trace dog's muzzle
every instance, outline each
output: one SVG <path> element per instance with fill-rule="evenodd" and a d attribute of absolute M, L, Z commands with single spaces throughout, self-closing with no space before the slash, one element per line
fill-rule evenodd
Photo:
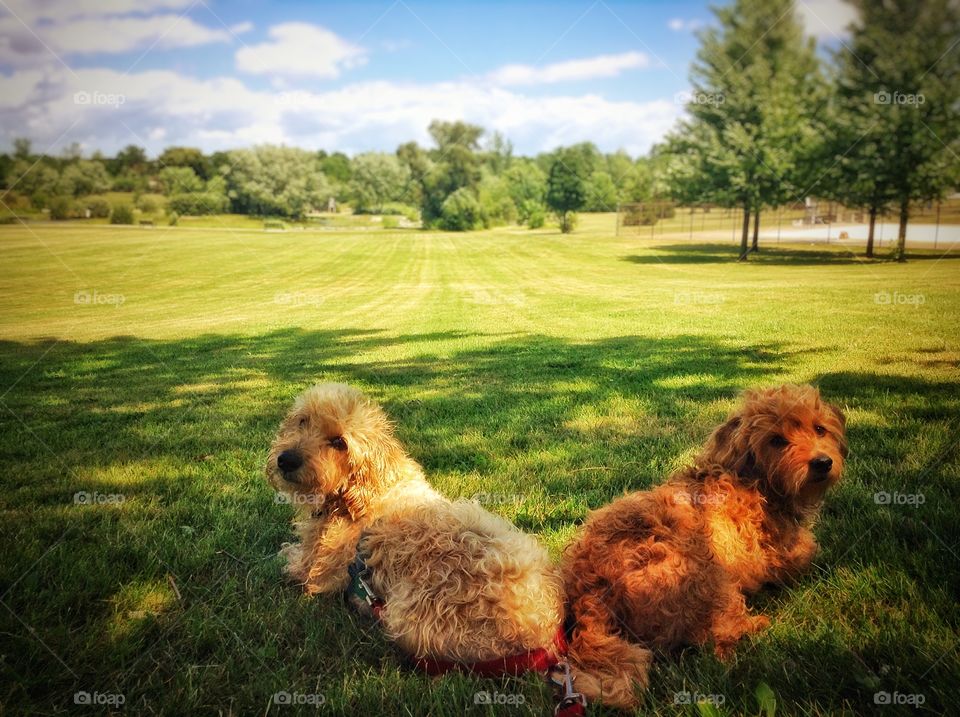
<path fill-rule="evenodd" d="M 291 448 L 280 453 L 277 459 L 277 466 L 283 477 L 287 482 L 299 483 L 296 473 L 303 465 L 303 458 L 299 451 Z"/>

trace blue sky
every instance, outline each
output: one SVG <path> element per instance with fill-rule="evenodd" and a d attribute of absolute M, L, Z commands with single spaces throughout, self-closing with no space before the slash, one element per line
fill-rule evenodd
<path fill-rule="evenodd" d="M 208 151 L 268 142 L 344 151 L 391 150 L 409 138 L 427 144 L 426 126 L 432 118 L 464 119 L 504 133 L 520 153 L 531 154 L 576 141 L 592 140 L 607 152 L 622 148 L 635 155 L 645 152 L 681 117 L 690 64 L 698 47 L 695 31 L 713 20 L 705 2 L 618 2 L 607 0 L 544 3 L 391 1 L 338 3 L 201 0 L 0 0 L 0 145 L 8 147 L 16 136 L 30 136 L 38 150 L 59 151 L 72 143 L 110 153 L 129 143 L 145 146 L 152 155 L 171 144 L 197 145 Z M 840 0 L 801 0 L 797 11 L 811 35 L 832 43 L 852 16 Z"/>

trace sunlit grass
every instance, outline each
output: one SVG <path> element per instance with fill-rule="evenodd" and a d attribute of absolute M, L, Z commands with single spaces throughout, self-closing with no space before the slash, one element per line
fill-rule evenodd
<path fill-rule="evenodd" d="M 110 230 L 71 225 L 0 228 L 0 387 L 4 451 L 0 636 L 5 705 L 12 714 L 72 709 L 75 691 L 122 692 L 128 709 L 148 713 L 265 713 L 276 691 L 324 694 L 330 713 L 458 715 L 475 712 L 473 692 L 490 688 L 525 694 L 523 713 L 549 714 L 550 694 L 533 678 L 500 683 L 453 676 L 434 681 L 408 671 L 396 651 L 334 598 L 307 600 L 282 580 L 274 553 L 289 536 L 289 507 L 276 503 L 260 467 L 275 425 L 295 394 L 315 380 L 356 383 L 386 404 L 405 443 L 440 488 L 452 496 L 475 497 L 560 551 L 587 512 L 628 490 L 649 486 L 683 464 L 748 385 L 811 381 L 847 410 L 852 453 L 848 474 L 829 502 L 818 529 L 823 548 L 812 574 L 795 588 L 764 593 L 755 604 L 774 618 L 774 626 L 725 665 L 697 650 L 657 665 L 644 712 L 673 715 L 677 690 L 725 695 L 725 712 L 757 713 L 753 690 L 762 681 L 775 689 L 782 714 L 871 712 L 874 692 L 924 693 L 928 709 L 946 710 L 960 676 L 956 643 L 957 547 L 960 259 L 919 252 L 907 265 L 864 260 L 836 247 L 767 246 L 746 265 L 736 263 L 733 243 L 693 244 L 613 236 L 613 216 L 584 217 L 574 236 L 512 228 L 461 235 L 408 231 L 191 231 L 190 227 Z M 921 505 L 877 504 L 876 492 L 924 495 Z M 911 303 L 878 303 L 877 295 L 924 297 Z M 77 505 L 78 491 L 94 496 Z"/>

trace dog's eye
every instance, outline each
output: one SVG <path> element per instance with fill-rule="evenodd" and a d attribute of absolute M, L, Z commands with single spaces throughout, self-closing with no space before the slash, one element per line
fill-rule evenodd
<path fill-rule="evenodd" d="M 774 435 L 770 440 L 770 445 L 778 448 L 782 448 L 790 445 L 786 438 L 780 435 Z"/>
<path fill-rule="evenodd" d="M 827 434 L 827 432 L 824 426 L 818 424 L 813 427 L 816 435 L 821 437 Z"/>
<path fill-rule="evenodd" d="M 347 451 L 347 445 L 343 437 L 338 436 L 330 439 L 329 443 L 331 447 L 339 451 Z"/>

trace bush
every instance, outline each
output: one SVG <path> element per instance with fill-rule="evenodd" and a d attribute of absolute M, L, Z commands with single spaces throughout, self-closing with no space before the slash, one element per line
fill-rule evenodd
<path fill-rule="evenodd" d="M 439 224 L 441 228 L 454 231 L 465 231 L 475 229 L 482 225 L 482 210 L 480 204 L 468 188 L 463 187 L 450 194 L 444 201 L 441 208 L 441 214 Z"/>
<path fill-rule="evenodd" d="M 92 199 L 87 201 L 86 208 L 90 213 L 90 217 L 101 218 L 105 218 L 110 216 L 111 206 L 107 200 L 99 198 L 97 199 Z"/>
<path fill-rule="evenodd" d="M 168 226 L 177 226 L 179 219 L 179 215 L 176 211 L 171 211 L 168 216 Z"/>
<path fill-rule="evenodd" d="M 190 215 L 195 216 L 225 213 L 229 208 L 229 199 L 222 194 L 207 192 L 200 193 L 178 194 L 173 195 L 169 198 L 167 206 L 169 211 L 181 215 Z"/>
<path fill-rule="evenodd" d="M 140 199 L 137 206 L 142 212 L 151 214 L 156 212 L 158 210 L 159 206 L 156 200 L 149 196 L 145 196 Z"/>
<path fill-rule="evenodd" d="M 388 215 L 383 217 L 382 224 L 383 228 L 390 229 L 394 229 L 399 227 L 399 217 L 392 215 Z"/>
<path fill-rule="evenodd" d="M 397 202 L 389 202 L 384 204 L 382 210 L 382 214 L 386 216 L 391 215 L 402 216 L 411 222 L 415 222 L 419 220 L 419 213 L 418 209 L 409 205 Z"/>
<path fill-rule="evenodd" d="M 545 212 L 542 206 L 538 206 L 530 209 L 527 213 L 527 227 L 531 229 L 536 229 L 544 227 L 546 217 Z"/>
<path fill-rule="evenodd" d="M 49 215 L 51 220 L 65 220 L 75 216 L 75 206 L 71 198 L 63 196 L 58 196 L 49 201 Z"/>
<path fill-rule="evenodd" d="M 134 211 L 132 206 L 126 203 L 122 203 L 114 207 L 110 217 L 110 224 L 125 224 L 130 225 L 134 224 Z"/>

